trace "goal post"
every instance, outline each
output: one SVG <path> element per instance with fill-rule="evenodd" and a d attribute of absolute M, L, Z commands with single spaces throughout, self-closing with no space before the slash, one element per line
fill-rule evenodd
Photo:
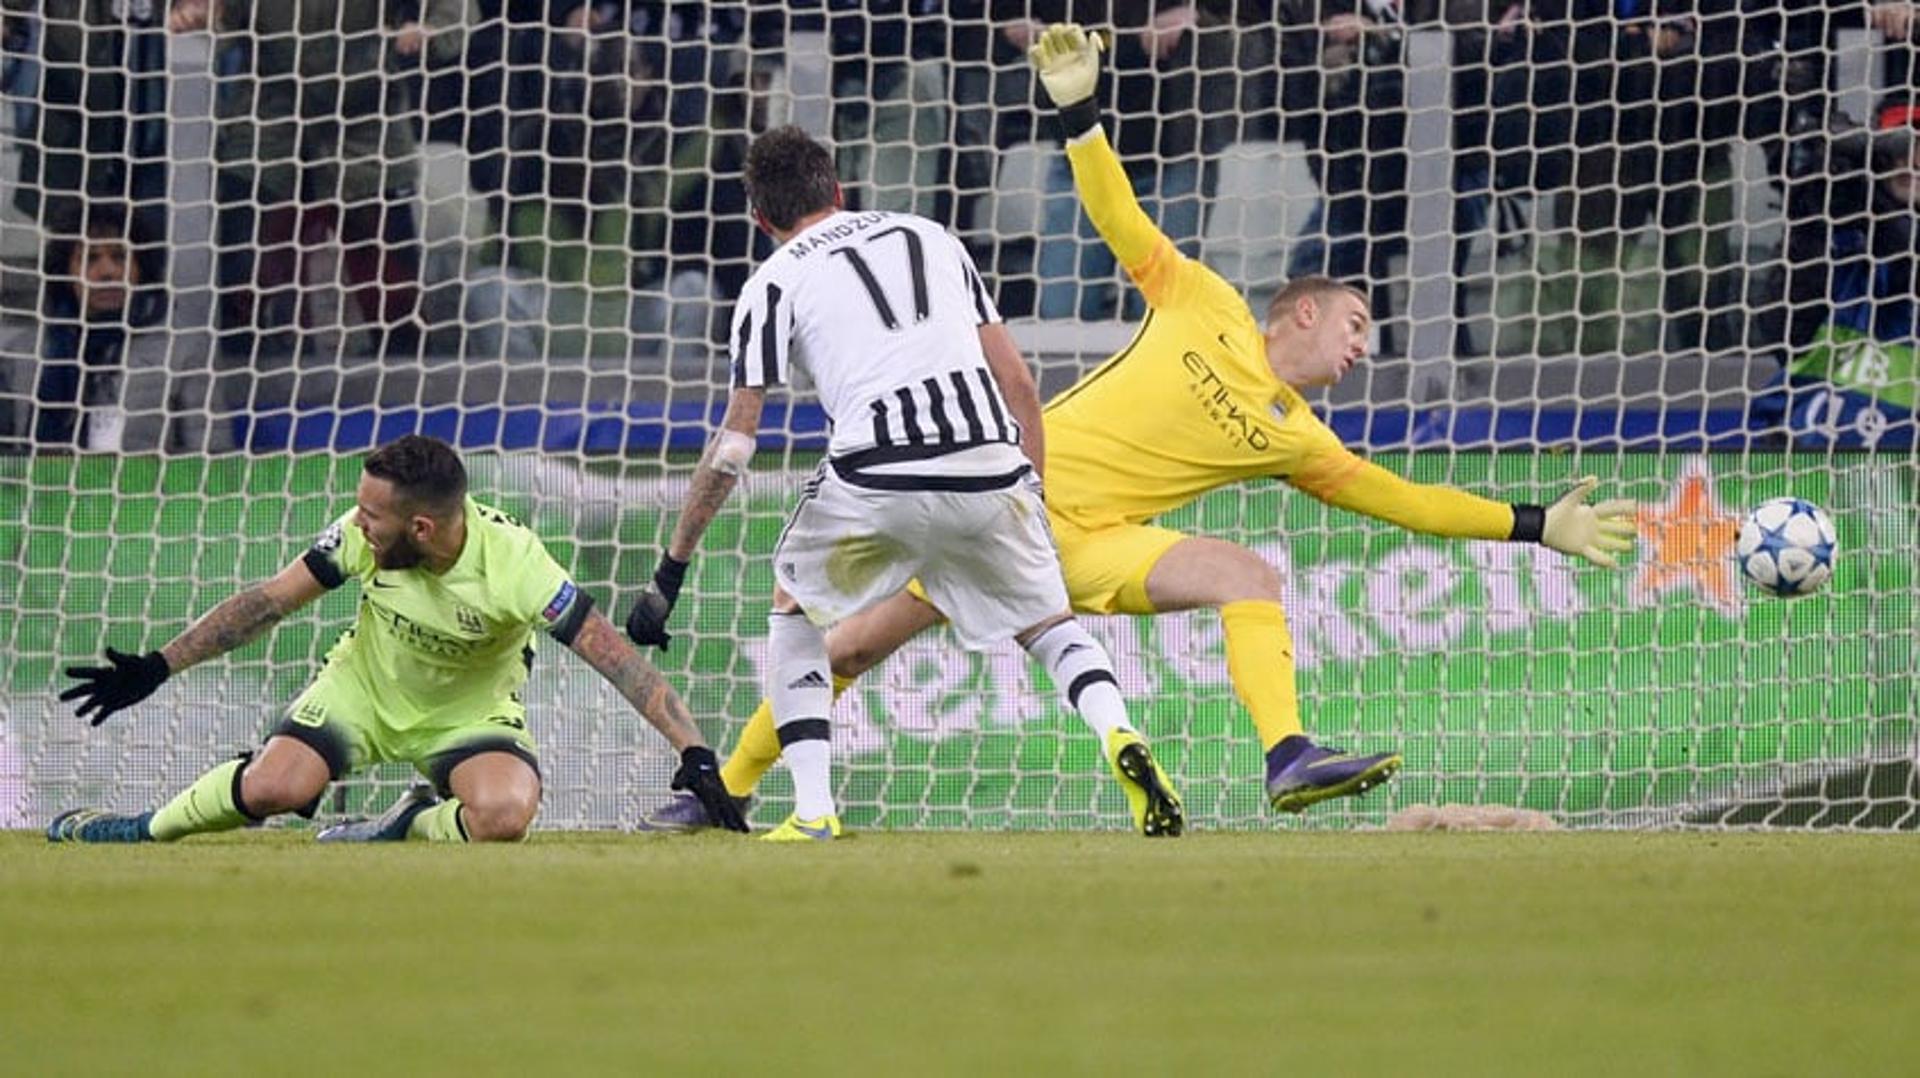
<path fill-rule="evenodd" d="M 417 336 L 387 332 L 341 214 L 309 214 L 308 195 L 219 187 L 227 170 L 273 163 L 221 155 L 222 102 L 250 77 L 235 32 L 168 35 L 164 95 L 107 25 L 140 5 L 46 3 L 8 49 L 0 161 L 0 428 L 0 701 L 0 827 L 36 827 L 65 807 L 146 808 L 260 738 L 352 619 L 356 598 L 343 588 L 233 655 L 192 670 L 96 730 L 57 702 L 65 668 L 113 647 L 153 649 L 232 592 L 293 560 L 350 501 L 364 454 L 400 432 L 429 432 L 462 448 L 477 496 L 522 518 L 616 619 L 650 571 L 725 394 L 724 328 L 730 292 L 766 249 L 743 225 L 736 156 L 753 129 L 790 120 L 834 141 L 857 198 L 953 215 L 1051 396 L 1125 345 L 1133 329 L 1120 291 L 1098 317 L 1040 317 L 1049 286 L 1082 289 L 1078 255 L 1099 241 L 1049 229 L 1058 153 L 1031 119 L 1016 55 L 978 5 L 952 4 L 939 54 L 893 57 L 885 33 L 869 27 L 864 67 L 828 22 L 796 7 L 774 33 L 748 16 L 775 5 L 709 5 L 697 40 L 679 23 L 603 22 L 577 39 L 500 22 L 468 28 L 465 60 L 436 67 L 403 99 L 420 142 L 407 190 L 374 190 L 373 205 L 408 208 L 417 262 Z M 1281 573 L 1308 731 L 1329 745 L 1405 753 L 1405 769 L 1383 789 L 1281 820 L 1265 807 L 1259 743 L 1229 684 L 1216 614 L 1087 619 L 1110 652 L 1133 713 L 1202 828 L 1375 827 L 1400 808 L 1451 802 L 1517 805 L 1586 827 L 1782 826 L 1919 827 L 1920 481 L 1911 420 L 1874 421 L 1826 396 L 1795 399 L 1801 437 L 1755 421 L 1754 405 L 1787 361 L 1824 341 L 1849 377 L 1911 369 L 1912 334 L 1873 340 L 1792 327 L 1825 300 L 1792 291 L 1797 193 L 1884 179 L 1883 93 L 1895 52 L 1864 25 L 1769 47 L 1823 68 L 1820 156 L 1789 162 L 1764 130 L 1690 130 L 1716 151 L 1694 216 L 1636 218 L 1601 244 L 1582 221 L 1578 165 L 1490 174 L 1479 202 L 1462 185 L 1462 75 L 1563 71 L 1551 54 L 1474 52 L 1465 27 L 1418 21 L 1375 31 L 1351 52 L 1308 50 L 1319 76 L 1304 104 L 1277 81 L 1293 27 L 1241 27 L 1276 50 L 1233 53 L 1248 92 L 1169 106 L 1196 123 L 1193 253 L 1246 290 L 1257 314 L 1308 238 L 1337 247 L 1344 225 L 1319 188 L 1332 163 L 1404 152 L 1403 206 L 1383 235 L 1380 353 L 1315 404 L 1348 445 L 1396 472 L 1517 502 L 1549 502 L 1583 474 L 1639 505 L 1639 546 L 1617 572 L 1577 565 L 1539 547 L 1417 538 L 1266 481 L 1223 488 L 1166 517 L 1167 526 L 1245 544 Z M 929 633 L 859 681 L 834 712 L 835 790 L 851 827 L 998 829 L 1124 828 L 1127 811 L 1093 739 L 1016 647 L 966 654 L 944 630 Z M 754 467 L 697 554 L 663 665 L 716 746 L 730 749 L 760 697 L 773 542 L 824 442 L 825 419 L 807 392 L 772 407 Z M 545 780 L 543 828 L 628 828 L 663 796 L 673 763 L 663 741 L 585 665 L 543 641 L 525 694 Z M 43 212 L 76 196 L 61 186 L 61 123 L 165 118 L 167 181 L 164 244 L 164 309 L 80 310 L 93 242 L 86 219 Z M 1784 602 L 1744 588 L 1731 555 L 1746 507 L 1788 493 L 1825 507 L 1841 533 L 1836 577 L 1820 595 Z M 234 259 L 271 246 L 221 233 L 221 221 L 291 207 L 294 253 L 276 322 L 233 353 Z M 1352 110 L 1348 85 L 1392 85 L 1406 146 L 1339 150 L 1324 141 Z M 92 204 L 152 202 L 131 181 L 139 140 L 99 135 Z M 381 807 L 411 778 L 386 766 L 341 784 L 326 813 Z M 791 787 L 776 767 L 753 811 L 761 823 L 782 818 Z M 66 103 L 49 96 L 79 72 L 121 89 Z M 1544 123 L 1557 104 L 1534 95 L 1495 108 Z M 1702 283 L 1678 308 L 1663 283 L 1685 270 Z M 1068 244 L 1069 277 L 1048 278 L 1047 242 Z M 1623 161 L 1657 136 L 1617 124 Z M 1168 162 L 1141 157 L 1130 167 L 1165 182 Z M 1501 151 L 1548 163 L 1561 144 Z M 1215 49 L 1218 25 L 1178 48 Z M 503 141 L 476 148 L 492 116 Z M 1110 116 L 1144 107 L 1115 94 Z"/>

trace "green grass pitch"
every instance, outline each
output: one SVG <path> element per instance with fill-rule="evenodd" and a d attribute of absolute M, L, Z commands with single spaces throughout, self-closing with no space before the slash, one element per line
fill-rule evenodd
<path fill-rule="evenodd" d="M 833 846 L 771 847 L 730 838 L 543 834 L 521 847 L 316 847 L 302 832 L 270 831 L 156 847 L 50 847 L 34 833 L 0 833 L 0 1067 L 9 1074 L 172 1074 L 983 1073 L 1800 1075 L 1911 1073 L 1916 1065 L 1912 991 L 1920 981 L 1920 847 L 1911 836 L 1728 834 L 1200 834 L 1162 843 L 1119 834 L 864 834 Z"/>

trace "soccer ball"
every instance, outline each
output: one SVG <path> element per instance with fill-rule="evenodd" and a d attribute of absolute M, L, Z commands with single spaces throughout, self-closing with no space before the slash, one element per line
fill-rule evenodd
<path fill-rule="evenodd" d="M 1742 522 L 1736 546 L 1736 558 L 1745 577 L 1766 591 L 1780 597 L 1795 597 L 1818 591 L 1831 577 L 1838 546 L 1833 520 L 1820 508 L 1799 498 L 1781 497 L 1764 502 L 1749 512 Z"/>

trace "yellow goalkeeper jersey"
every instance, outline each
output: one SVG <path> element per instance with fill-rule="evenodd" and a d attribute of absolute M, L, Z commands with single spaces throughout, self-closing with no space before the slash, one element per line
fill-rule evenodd
<path fill-rule="evenodd" d="M 1497 539 L 1511 534 L 1511 507 L 1448 487 L 1414 484 L 1352 454 L 1295 389 L 1278 379 L 1267 362 L 1264 335 L 1240 292 L 1206 266 L 1183 255 L 1140 209 L 1121 164 L 1099 129 L 1069 143 L 1067 150 L 1084 210 L 1142 293 L 1151 309 L 1130 344 L 1052 401 L 1045 410 L 1047 499 L 1051 511 L 1087 529 L 1144 522 L 1218 487 L 1261 476 L 1280 479 L 1321 500 L 1430 534 Z"/>

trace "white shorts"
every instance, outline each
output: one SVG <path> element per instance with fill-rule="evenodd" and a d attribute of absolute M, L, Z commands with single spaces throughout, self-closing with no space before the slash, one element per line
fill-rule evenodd
<path fill-rule="evenodd" d="M 817 625 L 828 626 L 891 597 L 917 577 L 932 603 L 948 618 L 964 648 L 980 649 L 1007 639 L 1068 610 L 1067 596 L 1038 481 L 1030 474 L 1003 489 L 981 492 L 875 490 L 849 484 L 826 463 L 806 486 L 774 551 L 776 580 Z"/>

